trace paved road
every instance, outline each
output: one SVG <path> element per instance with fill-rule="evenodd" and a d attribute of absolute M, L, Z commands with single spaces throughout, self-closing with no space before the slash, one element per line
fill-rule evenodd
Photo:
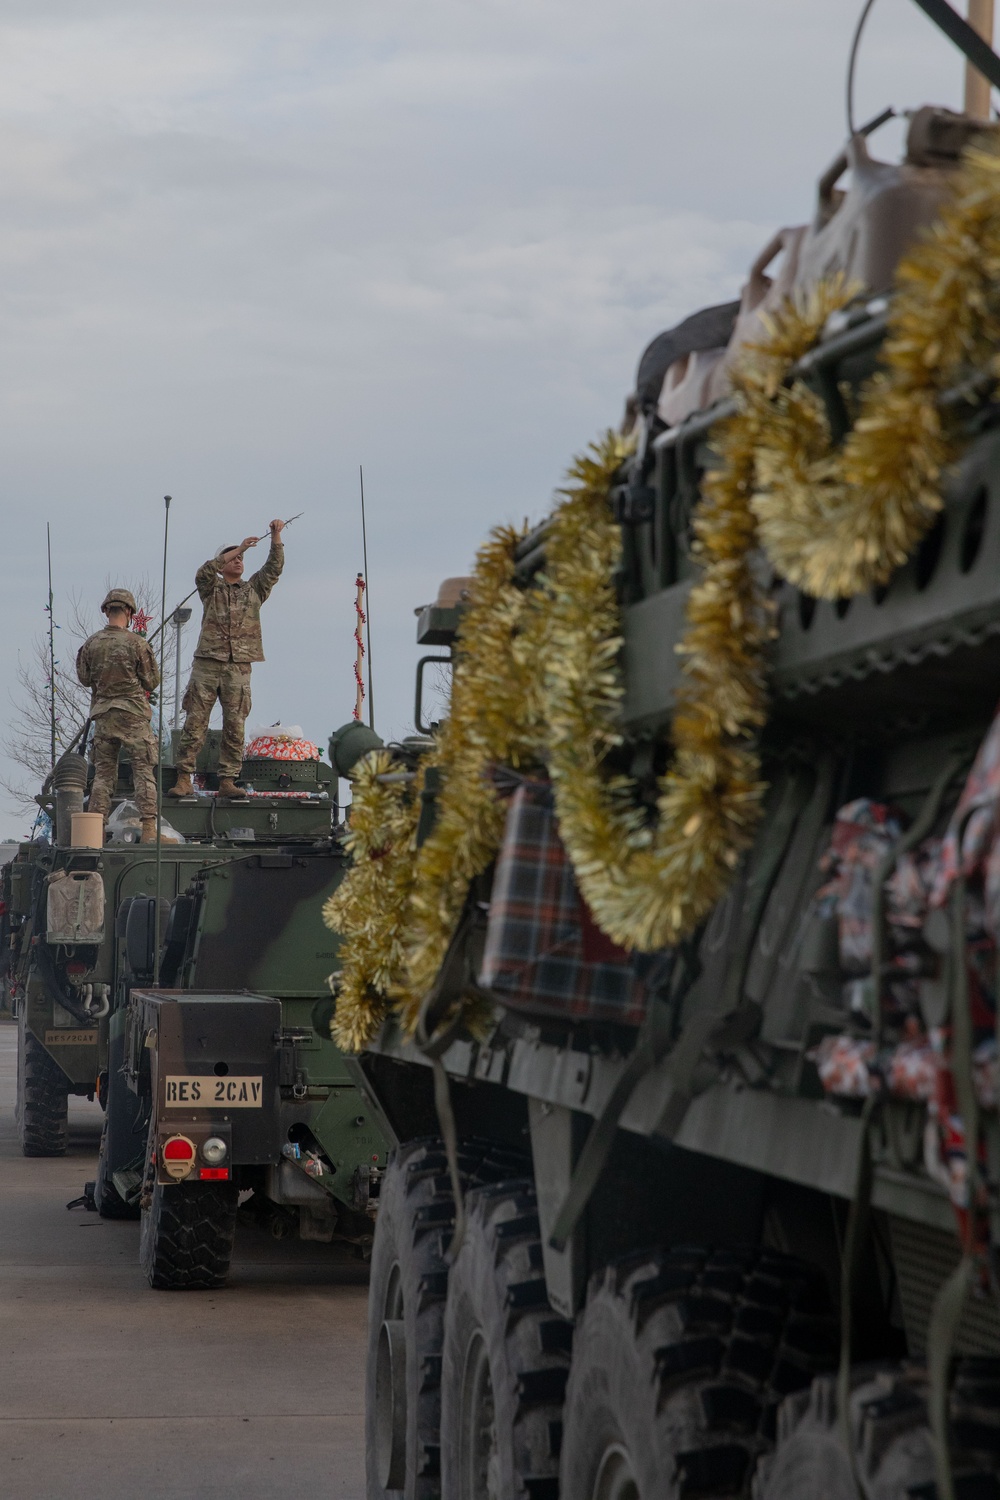
<path fill-rule="evenodd" d="M 256 1229 L 239 1230 L 231 1285 L 219 1293 L 152 1293 L 137 1266 L 138 1226 L 64 1208 L 94 1174 L 102 1116 L 97 1104 L 71 1100 L 71 1145 L 65 1159 L 25 1160 L 14 1135 L 16 1030 L 0 1022 L 0 1496 L 28 1500 L 264 1500 L 363 1500 L 363 1356 L 366 1295 L 364 1268 L 321 1245 L 274 1241 Z"/>

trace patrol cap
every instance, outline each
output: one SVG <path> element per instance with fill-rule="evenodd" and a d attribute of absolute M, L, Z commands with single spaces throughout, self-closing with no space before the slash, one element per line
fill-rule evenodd
<path fill-rule="evenodd" d="M 115 607 L 124 608 L 134 615 L 137 611 L 136 602 L 131 592 L 122 588 L 114 588 L 108 592 L 101 606 L 101 611 L 107 613 L 110 608 Z"/>

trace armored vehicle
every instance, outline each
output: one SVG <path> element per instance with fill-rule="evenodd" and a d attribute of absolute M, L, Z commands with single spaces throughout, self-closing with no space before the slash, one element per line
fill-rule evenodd
<path fill-rule="evenodd" d="M 1000 656 L 1000 434 L 992 340 L 1000 305 L 992 236 L 1000 227 L 1000 153 L 968 117 L 925 109 L 912 116 L 904 162 L 876 163 L 859 131 L 821 180 L 813 224 L 781 233 L 759 258 L 740 303 L 698 313 L 646 350 L 624 427 L 577 464 L 557 511 L 530 534 L 497 531 L 471 578 L 420 613 L 417 639 L 453 667 L 450 715 L 417 762 L 377 750 L 338 758 L 354 781 L 355 860 L 330 913 L 342 939 L 334 1035 L 366 1044 L 361 1064 L 400 1141 L 383 1180 L 372 1264 L 367 1385 L 368 1498 L 631 1500 L 739 1495 L 765 1500 L 1000 1495 L 1000 1145 L 996 990 Z M 920 492 L 921 522 L 873 532 L 871 517 Z M 361 901 L 384 913 L 382 973 L 371 960 Z M 917 482 L 922 433 L 941 445 Z M 972 297 L 977 312 L 948 353 Z"/>
<path fill-rule="evenodd" d="M 19 1039 L 17 1115 L 25 1155 L 55 1155 L 66 1151 L 68 1094 L 96 1095 L 107 1112 L 90 1205 L 107 1218 L 142 1217 L 141 1257 L 153 1286 L 218 1286 L 228 1270 L 240 1192 L 250 1212 L 276 1234 L 351 1241 L 367 1254 L 375 1197 L 390 1138 L 354 1062 L 315 1035 L 312 1011 L 324 999 L 337 945 L 329 936 L 317 943 L 321 909 L 344 868 L 329 773 L 315 747 L 301 742 L 249 745 L 242 776 L 251 794 L 244 803 L 215 801 L 218 736 L 211 734 L 199 762 L 199 794 L 164 805 L 169 822 L 160 846 L 129 842 L 139 831 L 129 816 L 130 769 L 123 757 L 105 846 L 74 846 L 72 814 L 83 806 L 87 760 L 72 750 L 62 757 L 52 779 L 53 844 L 27 843 L 3 870 L 5 965 Z"/>

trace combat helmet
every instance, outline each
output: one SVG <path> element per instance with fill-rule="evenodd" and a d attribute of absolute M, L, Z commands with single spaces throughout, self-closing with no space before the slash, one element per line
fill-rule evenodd
<path fill-rule="evenodd" d="M 111 588 L 107 594 L 101 606 L 101 612 L 106 614 L 111 607 L 116 606 L 127 609 L 131 615 L 136 615 L 137 607 L 133 594 L 129 590 L 122 588 Z"/>

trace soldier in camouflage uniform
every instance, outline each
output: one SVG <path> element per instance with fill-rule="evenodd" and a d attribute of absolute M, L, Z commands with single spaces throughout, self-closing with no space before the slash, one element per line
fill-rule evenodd
<path fill-rule="evenodd" d="M 95 726 L 93 749 L 95 776 L 89 799 L 89 810 L 107 816 L 111 793 L 116 783 L 119 752 L 126 745 L 132 767 L 136 803 L 142 820 L 142 841 L 155 841 L 157 797 L 154 773 L 158 752 L 150 728 L 151 713 L 149 696 L 159 684 L 159 672 L 152 649 L 144 638 L 128 628 L 137 606 L 129 590 L 112 588 L 100 607 L 108 622 L 106 627 L 88 638 L 79 651 L 76 664 L 79 681 L 92 692 L 90 714 Z"/>
<path fill-rule="evenodd" d="M 245 551 L 257 544 L 259 537 L 247 537 L 239 547 L 225 547 L 198 570 L 195 583 L 204 606 L 202 626 L 183 703 L 186 716 L 176 760 L 178 779 L 168 795 L 179 797 L 192 794 L 191 777 L 216 701 L 222 703 L 223 723 L 219 765 L 219 795 L 239 799 L 247 794 L 234 783 L 242 768 L 245 722 L 251 706 L 250 684 L 252 663 L 264 660 L 260 624 L 260 612 L 283 568 L 282 520 L 270 523 L 271 550 L 263 567 L 246 581 L 242 579 Z"/>

